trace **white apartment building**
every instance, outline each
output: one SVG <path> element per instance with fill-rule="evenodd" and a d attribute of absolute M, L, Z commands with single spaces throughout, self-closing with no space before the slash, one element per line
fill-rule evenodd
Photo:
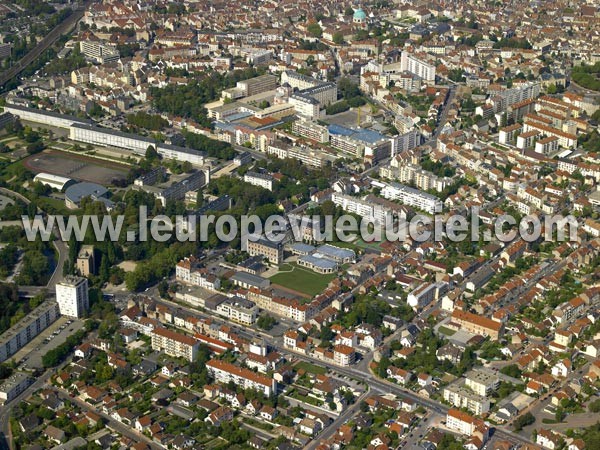
<path fill-rule="evenodd" d="M 499 387 L 499 379 L 497 375 L 489 371 L 483 370 L 474 370 L 466 374 L 466 378 L 465 385 L 475 393 L 481 396 L 488 396 Z"/>
<path fill-rule="evenodd" d="M 232 321 L 243 325 L 250 326 L 256 321 L 258 314 L 258 308 L 254 302 L 241 297 L 236 296 L 225 300 L 216 307 L 216 312 Z"/>
<path fill-rule="evenodd" d="M 535 131 L 539 133 L 550 137 L 554 137 L 558 138 L 559 146 L 566 148 L 571 148 L 576 147 L 577 143 L 577 136 L 573 134 L 565 132 L 559 129 L 546 125 L 537 122 L 526 118 L 526 121 L 524 125 L 524 132 Z"/>
<path fill-rule="evenodd" d="M 408 294 L 407 301 L 408 305 L 412 308 L 417 310 L 421 309 L 431 303 L 436 297 L 438 290 L 438 283 L 423 283 Z"/>
<path fill-rule="evenodd" d="M 361 199 L 360 198 L 334 192 L 332 195 L 332 201 L 336 206 L 340 206 L 344 211 L 354 213 L 360 216 L 373 220 L 380 225 L 384 225 L 387 220 L 392 221 L 393 217 L 392 211 L 381 205 L 374 204 Z"/>
<path fill-rule="evenodd" d="M 522 125 L 517 123 L 500 129 L 499 134 L 499 143 L 507 145 L 511 145 L 515 143 L 517 135 L 521 132 Z"/>
<path fill-rule="evenodd" d="M 329 141 L 329 133 L 327 127 L 320 125 L 315 122 L 306 120 L 295 120 L 292 125 L 292 132 L 300 136 L 316 141 L 320 143 L 325 143 Z"/>
<path fill-rule="evenodd" d="M 505 103 L 505 108 L 512 105 L 532 98 L 536 98 L 540 93 L 540 88 L 541 86 L 539 82 L 525 82 L 517 85 L 512 88 L 500 91 L 498 95 L 504 99 Z"/>
<path fill-rule="evenodd" d="M 413 149 L 421 144 L 422 137 L 419 131 L 414 129 L 402 134 L 398 135 L 391 138 L 392 144 L 392 157 L 399 153 Z"/>
<path fill-rule="evenodd" d="M 269 145 L 267 148 L 267 154 L 275 156 L 280 159 L 284 159 L 289 158 L 298 160 L 307 165 L 318 168 L 325 166 L 328 161 L 334 161 L 336 158 L 317 150 L 292 146 Z"/>
<path fill-rule="evenodd" d="M 391 164 L 380 168 L 379 174 L 384 178 L 395 179 L 401 183 L 413 183 L 419 190 L 428 190 L 433 189 L 440 192 L 453 183 L 453 178 L 447 177 L 439 177 L 432 173 L 423 169 L 416 164 L 407 163 L 397 167 L 393 167 Z"/>
<path fill-rule="evenodd" d="M 381 195 L 388 200 L 396 200 L 408 206 L 415 207 L 432 214 L 436 212 L 441 212 L 443 208 L 443 203 L 438 197 L 418 190 L 413 188 L 396 183 L 391 183 L 385 185 L 381 192 Z"/>
<path fill-rule="evenodd" d="M 115 147 L 130 150 L 135 153 L 145 155 L 149 146 L 153 146 L 159 154 L 166 159 L 174 159 L 182 162 L 186 161 L 196 165 L 204 165 L 204 153 L 192 149 L 161 143 L 146 137 L 128 133 L 124 133 L 117 130 L 105 129 L 92 125 L 81 123 L 74 123 L 69 128 L 70 132 L 69 137 L 72 140 L 105 147 Z"/>
<path fill-rule="evenodd" d="M 69 276 L 56 285 L 56 298 L 59 306 L 60 314 L 65 316 L 77 318 L 83 317 L 89 308 L 88 283 L 87 278 L 73 276 Z"/>
<path fill-rule="evenodd" d="M 407 71 L 419 77 L 424 80 L 429 81 L 435 81 L 436 69 L 434 65 L 420 59 L 414 55 L 407 52 L 403 50 L 401 57 L 401 71 Z"/>
<path fill-rule="evenodd" d="M 26 372 L 17 372 L 13 374 L 0 385 L 0 405 L 3 405 L 12 400 L 22 393 L 29 386 L 33 380 L 29 376 Z"/>
<path fill-rule="evenodd" d="M 292 94 L 288 100 L 289 104 L 293 105 L 297 115 L 307 119 L 313 120 L 317 120 L 321 117 L 320 108 L 320 103 L 315 99 L 309 96 L 301 94 Z"/>
<path fill-rule="evenodd" d="M 450 409 L 447 414 L 446 422 L 446 426 L 448 429 L 456 431 L 464 435 L 468 436 L 472 436 L 476 428 L 476 419 L 468 414 L 456 409 Z"/>
<path fill-rule="evenodd" d="M 490 410 L 490 402 L 488 398 L 477 394 L 471 391 L 471 390 L 460 384 L 452 384 L 444 388 L 443 394 L 444 400 L 449 403 L 458 408 L 465 408 L 477 415 L 485 414 Z"/>
<path fill-rule="evenodd" d="M 547 155 L 551 153 L 557 152 L 559 149 L 559 139 L 555 136 L 551 136 L 540 140 L 536 142 L 534 148 L 536 153 Z"/>
<path fill-rule="evenodd" d="M 252 185 L 261 187 L 270 191 L 274 190 L 273 189 L 274 179 L 272 175 L 253 172 L 247 172 L 244 176 L 244 182 L 252 184 Z"/>
<path fill-rule="evenodd" d="M 232 381 L 237 385 L 245 389 L 253 389 L 262 392 L 266 397 L 276 392 L 277 387 L 276 382 L 273 378 L 264 375 L 258 374 L 251 370 L 243 368 L 227 362 L 213 359 L 206 363 L 208 371 L 219 383 L 226 384 Z"/>
<path fill-rule="evenodd" d="M 151 333 L 152 350 L 163 351 L 168 355 L 175 357 L 180 357 L 190 361 L 195 361 L 200 343 L 195 339 L 187 335 L 164 328 L 154 328 Z"/>
<path fill-rule="evenodd" d="M 40 305 L 20 321 L 5 332 L 0 337 L 0 364 L 8 359 L 60 317 L 60 311 L 57 303 L 47 301 Z"/>
<path fill-rule="evenodd" d="M 349 366 L 356 361 L 356 353 L 353 347 L 343 344 L 339 344 L 334 347 L 333 351 L 334 357 L 334 363 L 340 366 L 345 367 Z"/>
<path fill-rule="evenodd" d="M 220 280 L 215 274 L 209 273 L 207 269 L 203 269 L 192 272 L 190 279 L 190 284 L 206 289 L 210 290 L 215 291 L 219 290 L 220 286 Z"/>
<path fill-rule="evenodd" d="M 101 41 L 91 40 L 85 40 L 80 42 L 80 51 L 86 58 L 90 59 L 99 64 L 104 64 L 117 61 L 121 58 L 118 50 L 115 45 L 108 44 Z"/>

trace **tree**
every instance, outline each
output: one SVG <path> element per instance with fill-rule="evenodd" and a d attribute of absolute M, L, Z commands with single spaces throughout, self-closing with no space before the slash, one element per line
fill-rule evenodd
<path fill-rule="evenodd" d="M 335 335 L 329 326 L 325 326 L 321 328 L 320 337 L 321 341 L 328 342 L 332 341 L 335 336 Z"/>
<path fill-rule="evenodd" d="M 257 320 L 257 326 L 261 329 L 267 331 L 271 329 L 276 323 L 276 319 L 271 316 L 268 314 L 262 314 Z"/>
<path fill-rule="evenodd" d="M 532 413 L 528 412 L 527 413 L 517 418 L 513 423 L 515 431 L 520 431 L 525 427 L 534 423 L 536 419 L 535 418 Z"/>
<path fill-rule="evenodd" d="M 600 63 L 598 62 L 592 66 L 588 65 L 584 65 L 573 67 L 571 75 L 573 81 L 579 85 L 585 88 L 596 91 L 600 91 L 600 79 L 597 77 L 600 72 Z"/>
<path fill-rule="evenodd" d="M 502 368 L 500 371 L 502 374 L 515 378 L 519 379 L 521 376 L 521 371 L 516 364 L 512 364 Z"/>
<path fill-rule="evenodd" d="M 322 29 L 318 23 L 314 22 L 311 22 L 307 27 L 307 31 L 310 35 L 314 37 L 319 38 L 322 36 Z"/>
<path fill-rule="evenodd" d="M 326 107 L 326 114 L 329 115 L 334 115 L 339 113 L 344 112 L 350 109 L 350 106 L 347 101 L 343 100 L 338 102 L 337 102 L 330 105 Z"/>
<path fill-rule="evenodd" d="M 168 284 L 166 280 L 162 280 L 158 285 L 158 291 L 161 298 L 168 298 Z"/>
<path fill-rule="evenodd" d="M 28 153 L 30 155 L 38 153 L 42 151 L 45 147 L 44 143 L 41 141 L 37 141 L 27 145 L 26 149 Z"/>
<path fill-rule="evenodd" d="M 448 76 L 449 79 L 455 82 L 464 82 L 465 78 L 463 74 L 463 70 L 461 68 L 457 68 L 449 71 Z"/>
<path fill-rule="evenodd" d="M 101 260 L 100 268 L 99 271 L 99 275 L 102 281 L 104 282 L 108 281 L 108 280 L 110 276 L 110 268 L 108 258 L 106 255 L 102 255 Z"/>
<path fill-rule="evenodd" d="M 159 158 L 159 155 L 157 151 L 153 145 L 149 145 L 147 148 L 145 155 L 145 158 L 150 161 L 154 160 Z"/>
<path fill-rule="evenodd" d="M 343 33 L 339 32 L 335 32 L 332 37 L 333 42 L 338 45 L 341 45 L 344 41 L 344 37 Z"/>
<path fill-rule="evenodd" d="M 377 373 L 379 377 L 383 378 L 387 378 L 387 370 L 391 363 L 388 357 L 384 356 L 380 359 L 377 369 Z"/>
<path fill-rule="evenodd" d="M 196 207 L 200 207 L 203 206 L 204 202 L 204 197 L 203 193 L 201 189 L 199 189 L 196 196 Z"/>
<path fill-rule="evenodd" d="M 3 363 L 1 364 L 0 365 L 0 380 L 2 380 L 7 378 L 12 374 L 13 370 L 8 364 L 4 363 Z"/>
<path fill-rule="evenodd" d="M 92 102 L 92 106 L 88 114 L 92 117 L 99 117 L 104 115 L 104 111 L 102 107 L 98 104 L 96 102 Z"/>
<path fill-rule="evenodd" d="M 600 399 L 597 399 L 589 404 L 589 408 L 588 406 L 590 412 L 596 413 L 600 412 Z"/>
<path fill-rule="evenodd" d="M 127 122 L 132 125 L 154 131 L 159 131 L 165 128 L 169 125 L 168 121 L 159 115 L 154 115 L 150 114 L 141 111 L 134 114 L 130 114 L 126 116 Z"/>

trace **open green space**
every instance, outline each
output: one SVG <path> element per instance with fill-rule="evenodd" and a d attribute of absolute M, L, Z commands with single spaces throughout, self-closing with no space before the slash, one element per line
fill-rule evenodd
<path fill-rule="evenodd" d="M 305 361 L 301 361 L 301 362 L 296 363 L 295 368 L 297 371 L 301 369 L 305 371 L 306 372 L 311 373 L 317 375 L 322 375 L 326 373 L 327 373 L 327 369 L 324 367 L 318 366 Z"/>
<path fill-rule="evenodd" d="M 296 264 L 288 264 L 292 268 L 285 267 L 286 272 L 279 272 L 270 278 L 271 283 L 280 285 L 286 288 L 303 293 L 310 296 L 313 296 L 320 293 L 326 288 L 330 281 L 336 278 L 337 274 L 319 274 L 308 270 L 301 267 Z"/>
<path fill-rule="evenodd" d="M 451 336 L 455 334 L 456 332 L 456 331 L 446 327 L 442 326 L 441 325 L 438 329 L 439 332 L 447 336 Z"/>

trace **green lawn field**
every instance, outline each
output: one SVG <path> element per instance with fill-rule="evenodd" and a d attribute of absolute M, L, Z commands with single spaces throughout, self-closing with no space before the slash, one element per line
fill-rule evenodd
<path fill-rule="evenodd" d="M 303 293 L 309 296 L 313 296 L 322 292 L 326 287 L 337 275 L 335 274 L 320 274 L 310 271 L 295 264 L 287 264 L 288 267 L 282 267 L 283 270 L 290 270 L 286 272 L 279 272 L 270 278 L 271 283 L 280 285 L 287 288 Z"/>

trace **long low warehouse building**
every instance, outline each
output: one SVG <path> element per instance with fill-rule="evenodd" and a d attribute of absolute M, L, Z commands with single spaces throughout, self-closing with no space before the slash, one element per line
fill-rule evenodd
<path fill-rule="evenodd" d="M 69 131 L 69 138 L 74 141 L 95 145 L 125 149 L 144 156 L 147 149 L 151 144 L 162 157 L 179 161 L 187 161 L 195 165 L 205 165 L 205 154 L 200 151 L 162 143 L 147 137 L 115 130 L 98 127 L 88 120 L 82 120 L 77 117 L 37 109 L 8 104 L 3 109 L 17 116 L 23 120 L 70 130 Z"/>
<path fill-rule="evenodd" d="M 90 121 L 83 120 L 75 116 L 61 114 L 59 113 L 31 108 L 11 104 L 7 104 L 3 107 L 5 112 L 9 112 L 23 120 L 57 127 L 67 129 L 74 123 L 79 123 L 81 124 L 90 123 Z"/>
<path fill-rule="evenodd" d="M 146 137 L 110 129 L 107 129 L 92 125 L 75 123 L 70 128 L 70 139 L 76 141 L 109 147 L 115 147 L 130 150 L 137 154 L 144 155 L 149 146 L 153 146 L 160 155 L 168 159 L 175 159 L 179 161 L 188 161 L 193 164 L 198 165 L 203 165 L 205 154 L 199 151 L 182 147 L 160 143 L 153 139 Z"/>

